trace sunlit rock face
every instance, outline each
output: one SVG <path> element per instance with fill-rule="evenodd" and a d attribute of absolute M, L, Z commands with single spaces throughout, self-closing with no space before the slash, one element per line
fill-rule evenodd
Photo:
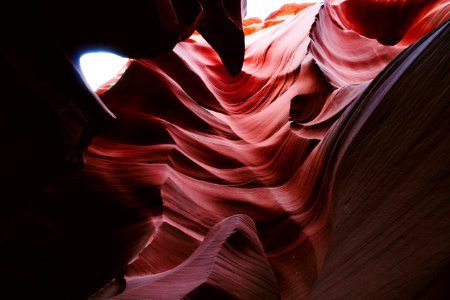
<path fill-rule="evenodd" d="M 28 269 L 34 275 L 42 267 L 42 277 L 29 284 L 40 294 L 53 298 L 142 299 L 412 299 L 447 298 L 450 252 L 449 154 L 450 100 L 450 54 L 449 1 L 352 1 L 348 0 L 284 7 L 264 21 L 250 20 L 246 29 L 238 26 L 230 41 L 246 31 L 245 58 L 240 69 L 238 48 L 227 48 L 217 41 L 216 52 L 199 34 L 177 44 L 173 50 L 151 59 L 132 60 L 121 78 L 99 90 L 99 97 L 117 119 L 96 137 L 88 149 L 85 169 L 61 176 L 47 185 L 28 214 L 35 216 L 18 232 L 25 235 L 27 226 L 45 223 L 32 239 L 38 240 L 55 255 L 44 254 L 46 265 L 38 262 L 23 250 L 24 260 L 36 263 Z"/>

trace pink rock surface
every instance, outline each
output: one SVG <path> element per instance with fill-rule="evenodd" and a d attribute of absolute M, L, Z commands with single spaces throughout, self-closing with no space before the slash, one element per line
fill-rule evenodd
<path fill-rule="evenodd" d="M 342 113 L 351 111 L 349 105 L 353 104 L 381 71 L 408 46 L 403 37 L 411 26 L 420 26 L 417 15 L 428 15 L 419 4 L 395 3 L 386 2 L 378 7 L 371 1 L 318 4 L 305 9 L 282 23 L 252 34 L 246 38 L 246 54 L 242 71 L 235 77 L 230 77 L 209 47 L 199 36 L 194 43 L 177 45 L 173 52 L 151 60 L 132 62 L 124 76 L 101 97 L 122 121 L 107 135 L 97 138 L 90 148 L 92 167 L 110 165 L 120 177 L 135 177 L 134 181 L 160 191 L 163 209 L 160 222 L 147 246 L 128 267 L 125 277 L 128 284 L 118 299 L 173 297 L 168 294 L 159 294 L 161 285 L 154 282 L 163 275 L 169 282 L 173 272 L 196 260 L 205 270 L 193 275 L 199 282 L 193 287 L 191 273 L 186 271 L 186 288 L 197 290 L 196 296 L 204 298 L 210 293 L 245 299 L 259 299 L 250 290 L 242 289 L 238 297 L 224 278 L 218 283 L 208 275 L 211 263 L 199 258 L 194 250 L 208 246 L 211 227 L 234 214 L 246 214 L 255 222 L 257 231 L 252 233 L 261 241 L 263 248 L 261 264 L 267 259 L 275 275 L 278 293 L 272 293 L 270 283 L 265 299 L 303 299 L 311 293 L 324 264 L 330 238 L 341 231 L 344 236 L 351 227 L 336 231 L 340 219 L 333 214 L 334 201 L 341 201 L 334 190 L 344 186 L 350 192 L 359 190 L 351 184 L 356 178 L 340 183 L 333 170 L 340 164 L 332 154 L 336 146 L 337 124 L 342 124 Z M 360 13 L 352 10 L 369 9 L 375 13 L 384 15 L 375 28 L 396 28 L 374 32 L 348 26 L 350 16 Z M 247 263 L 228 267 L 244 277 L 234 280 L 236 285 L 247 279 L 249 286 L 254 286 L 253 280 L 258 280 L 258 291 L 271 276 L 268 271 L 260 271 L 257 278 L 246 270 L 255 258 L 249 254 Z M 337 272 L 334 268 L 323 276 L 353 299 L 364 296 L 376 298 L 379 284 L 373 283 L 373 289 L 352 293 L 332 280 Z M 405 297 L 419 291 L 421 287 L 415 289 L 399 288 L 392 295 Z M 249 250 L 241 250 L 232 261 L 236 261 Z M 388 266 L 392 262 L 380 255 L 380 260 Z M 387 230 L 390 225 L 385 221 L 378 227 Z M 372 36 L 381 41 L 389 40 L 392 46 L 383 45 Z M 352 241 L 340 237 L 331 240 L 342 240 L 352 246 Z M 400 30 L 390 22 L 403 22 Z M 370 230 L 360 234 L 365 238 L 370 238 Z M 175 288 L 183 279 L 171 280 Z M 364 271 L 364 264 L 358 264 L 355 268 Z M 138 289 L 133 288 L 136 281 L 142 283 Z M 393 43 L 391 34 L 399 35 Z M 384 281 L 369 276 L 367 280 Z M 317 299 L 332 298 L 330 294 Z M 211 289 L 201 289 L 206 283 Z M 394 243 L 390 235 L 385 239 Z M 313 295 L 320 295 L 320 287 Z M 375 23 L 369 20 L 365 27 Z M 141 201 L 152 201 L 143 197 Z M 329 260 L 333 262 L 332 251 Z"/>

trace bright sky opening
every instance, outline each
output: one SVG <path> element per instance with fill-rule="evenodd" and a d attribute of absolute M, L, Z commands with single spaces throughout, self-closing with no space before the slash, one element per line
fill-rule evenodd
<path fill-rule="evenodd" d="M 104 52 L 94 52 L 92 53 L 88 53 L 82 56 L 80 60 L 80 64 L 82 72 L 88 84 L 93 91 L 97 90 L 100 86 L 112 79 L 124 66 L 127 63 L 128 59 L 119 56 L 112 53 Z M 294 3 L 317 2 L 317 0 L 247 0 L 247 13 L 246 18 L 257 17 L 264 19 L 272 12 L 279 8 L 284 4 L 289 3 Z"/>
<path fill-rule="evenodd" d="M 107 52 L 94 52 L 85 54 L 80 58 L 80 66 L 83 74 L 90 88 L 94 91 L 98 89 L 102 85 L 107 82 L 120 72 L 119 71 L 124 67 L 128 60 L 129 59 Z"/>
<path fill-rule="evenodd" d="M 271 13 L 279 8 L 284 4 L 291 3 L 306 3 L 317 2 L 320 0 L 247 0 L 247 13 L 246 18 L 255 17 L 261 18 L 263 20 Z"/>

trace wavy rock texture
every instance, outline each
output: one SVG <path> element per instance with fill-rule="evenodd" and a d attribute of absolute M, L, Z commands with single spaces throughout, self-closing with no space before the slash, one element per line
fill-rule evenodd
<path fill-rule="evenodd" d="M 47 267 L 54 276 L 52 283 L 37 278 L 33 286 L 42 293 L 55 286 L 53 297 L 63 294 L 76 299 L 88 294 L 94 299 L 359 299 L 445 298 L 449 291 L 445 284 L 450 260 L 449 150 L 448 133 L 450 115 L 449 106 L 449 1 L 356 1 L 346 0 L 283 8 L 260 26 L 255 19 L 247 33 L 244 65 L 238 74 L 232 60 L 224 67 L 219 56 L 202 37 L 195 35 L 169 52 L 152 59 L 132 60 L 121 78 L 99 90 L 100 98 L 118 119 L 109 129 L 95 138 L 88 151 L 86 167 L 80 172 L 62 176 L 46 189 L 39 215 L 45 215 L 44 225 L 64 238 L 64 243 L 49 247 L 60 263 Z M 67 223 L 66 232 L 58 232 L 57 222 Z M 55 209 L 65 213 L 56 217 L 50 212 Z"/>
<path fill-rule="evenodd" d="M 444 132 L 440 128 L 428 144 L 419 137 L 427 133 L 423 123 L 448 112 L 441 109 L 448 97 L 448 73 L 441 69 L 449 65 L 445 45 L 440 46 L 441 61 L 428 58 L 441 71 L 425 67 L 404 71 L 408 76 L 375 77 L 415 39 L 448 19 L 447 3 L 420 3 L 365 1 L 344 1 L 303 7 L 295 17 L 286 17 L 283 23 L 258 31 L 247 37 L 245 63 L 237 77 L 229 77 L 207 44 L 196 36 L 193 43 L 179 44 L 172 53 L 148 61 L 133 61 L 124 75 L 101 99 L 118 115 L 119 122 L 109 135 L 100 136 L 90 148 L 90 172 L 101 175 L 105 166 L 115 174 L 111 186 L 127 186 L 127 193 L 147 188 L 159 191 L 161 198 L 155 199 L 142 194 L 140 202 L 161 201 L 162 213 L 148 244 L 127 268 L 125 275 L 125 289 L 118 299 L 158 298 L 204 298 L 211 294 L 244 299 L 303 299 L 310 293 L 317 299 L 409 298 L 419 293 L 448 262 L 449 223 L 444 217 L 448 207 L 443 200 L 448 194 L 448 178 L 444 174 L 449 165 L 443 154 L 449 146 L 445 143 L 433 146 L 431 141 L 445 140 Z M 212 245 L 216 232 L 240 231 L 225 219 L 236 214 L 246 214 L 257 224 L 238 251 Z M 426 149 L 433 149 L 438 157 L 425 171 L 426 155 L 420 152 L 410 158 L 408 166 L 400 159 L 419 144 Z M 421 97 L 416 90 L 406 91 L 411 78 L 415 78 L 419 91 L 443 90 L 442 94 Z M 442 225 L 421 225 L 421 221 L 400 217 L 405 214 L 420 218 L 438 211 L 440 216 L 428 217 Z M 392 123 L 379 110 L 375 92 L 367 92 L 367 88 L 380 90 Z M 356 20 L 369 7 L 373 16 L 384 15 L 378 22 Z M 365 116 L 355 128 L 341 129 L 360 113 Z M 348 129 L 359 137 L 351 141 L 353 148 L 343 147 Z M 419 183 L 407 183 L 407 177 L 430 182 L 428 187 L 419 188 Z M 433 185 L 443 185 L 438 197 L 426 192 Z M 419 75 L 429 71 L 436 75 L 425 85 Z M 223 259 L 219 251 L 229 257 L 228 271 L 219 268 Z M 402 238 L 403 222 L 417 228 Z M 393 65 L 383 73 L 396 72 L 410 61 Z M 209 255 L 217 258 L 215 263 L 199 255 L 211 247 Z M 370 118 L 360 110 L 366 100 L 370 109 Z M 255 253 L 254 238 L 260 241 L 264 250 Z M 409 263 L 408 253 L 414 253 L 421 263 Z M 377 195 L 377 188 L 387 194 L 406 190 L 402 195 Z M 375 247 L 369 241 L 379 238 L 377 253 L 368 252 Z M 412 54 L 411 61 L 422 61 L 426 55 Z M 431 201 L 436 202 L 426 211 L 418 208 Z M 419 173 L 415 176 L 408 168 L 414 162 Z M 399 270 L 382 279 L 384 273 L 395 267 Z M 397 139 L 409 141 L 399 145 L 388 141 Z M 426 109 L 419 101 L 426 102 L 436 110 Z M 351 197 L 355 204 L 350 209 L 346 197 Z M 332 242 L 327 261 L 325 257 L 331 236 Z M 353 266 L 344 273 L 339 269 L 346 265 Z M 375 274 L 362 276 L 368 267 Z M 408 28 L 415 28 L 416 32 L 413 38 Z M 254 292 L 264 290 L 264 298 Z M 283 11 L 272 16 L 279 19 Z M 441 128 L 449 128 L 439 120 Z M 397 152 L 394 158 L 388 150 Z"/>

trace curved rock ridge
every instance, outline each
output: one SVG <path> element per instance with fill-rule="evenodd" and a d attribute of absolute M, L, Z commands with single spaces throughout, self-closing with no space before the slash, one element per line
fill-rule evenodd
<path fill-rule="evenodd" d="M 235 215 L 221 221 L 210 230 L 200 246 L 194 251 L 192 255 L 180 264 L 169 270 L 158 274 L 127 278 L 127 291 L 114 299 L 138 299 L 144 297 L 148 299 L 197 299 L 205 296 L 218 298 L 225 297 L 249 299 L 279 299 L 279 292 L 274 275 L 257 235 L 254 223 L 247 215 Z M 184 282 L 176 286 L 175 282 Z"/>
<path fill-rule="evenodd" d="M 117 119 L 95 137 L 88 150 L 84 169 L 59 176 L 10 215 L 2 230 L 17 246 L 3 248 L 5 282 L 15 283 L 7 288 L 16 292 L 16 298 L 77 299 L 302 299 L 444 299 L 448 293 L 450 229 L 448 137 L 449 119 L 449 1 L 343 0 L 280 9 L 275 15 L 275 21 L 245 37 L 245 56 L 242 65 L 243 45 L 240 41 L 245 30 L 239 22 L 246 8 L 241 2 L 202 0 L 193 14 L 180 14 L 181 29 L 191 32 L 198 25 L 204 37 L 196 35 L 151 59 L 133 59 L 121 76 L 101 89 L 98 96 Z M 187 1 L 156 1 L 169 12 Z M 168 20 L 157 24 L 181 37 Z M 203 9 L 210 11 L 210 18 L 196 19 Z M 30 289 L 18 289 L 24 277 Z M 212 22 L 216 13 L 220 15 L 220 25 Z M 225 32 L 223 40 L 216 32 Z"/>
<path fill-rule="evenodd" d="M 345 27 L 353 30 L 367 37 L 377 39 L 380 43 L 388 45 L 394 45 L 400 42 L 406 43 L 410 43 L 422 36 L 427 32 L 446 21 L 449 18 L 448 1 L 444 0 L 389 0 L 385 1 L 369 0 L 360 1 L 356 0 L 331 0 L 330 3 L 335 5 L 341 20 Z"/>
<path fill-rule="evenodd" d="M 447 284 L 449 277 L 450 223 L 448 216 L 450 209 L 448 202 L 450 177 L 448 172 L 450 161 L 447 154 L 450 147 L 447 131 L 439 128 L 449 128 L 450 107 L 447 102 L 450 96 L 448 67 L 450 59 L 450 21 L 407 49 L 398 56 L 381 72 L 353 105 L 338 122 L 334 139 L 335 176 L 333 180 L 334 228 L 326 261 L 309 299 L 372 299 L 380 297 L 387 299 L 446 299 L 450 294 Z M 345 282 L 345 289 L 341 286 L 335 282 Z"/>
<path fill-rule="evenodd" d="M 203 298 L 213 295 L 242 299 L 260 299 L 249 289 L 241 288 L 242 294 L 236 294 L 232 282 L 239 286 L 243 280 L 260 291 L 267 282 L 266 299 L 305 299 L 313 290 L 324 263 L 329 243 L 341 219 L 333 214 L 333 202 L 339 200 L 331 186 L 339 189 L 338 179 L 334 179 L 334 170 L 340 163 L 333 153 L 340 147 L 335 138 L 340 132 L 336 126 L 344 112 L 349 116 L 361 100 L 357 101 L 377 75 L 412 42 L 447 19 L 444 3 L 417 9 L 415 5 L 404 20 L 402 35 L 393 45 L 384 45 L 385 37 L 373 40 L 374 33 L 348 25 L 351 6 L 375 5 L 371 1 L 354 3 L 342 1 L 308 6 L 283 22 L 246 36 L 246 55 L 242 70 L 235 78 L 228 75 L 217 57 L 200 37 L 194 36 L 195 43 L 180 43 L 172 52 L 150 60 L 133 61 L 123 76 L 114 87 L 102 94 L 102 99 L 118 117 L 118 123 L 108 133 L 97 138 L 90 148 L 91 172 L 97 174 L 96 168 L 108 166 L 116 174 L 112 186 L 124 186 L 128 193 L 141 189 L 140 202 L 162 201 L 162 214 L 147 245 L 126 269 L 124 289 L 117 299 Z M 244 245 L 254 244 L 257 236 L 264 250 L 256 256 L 242 247 L 237 253 L 212 242 L 217 231 L 227 232 L 226 220 L 236 214 L 245 214 L 255 222 L 257 230 L 240 242 Z M 222 255 L 229 256 L 228 269 L 211 273 L 218 266 L 208 260 L 215 256 L 223 264 Z M 399 3 L 386 1 L 379 13 L 395 15 Z M 247 268 L 253 263 L 258 270 L 264 266 L 255 278 Z M 408 31 L 410 27 L 421 28 L 422 32 L 414 37 Z M 268 272 L 266 258 L 276 279 Z M 374 288 L 368 297 L 375 297 L 378 290 Z M 380 26 L 392 26 L 387 18 Z M 159 192 L 161 196 L 154 200 L 149 196 Z M 436 20 L 432 27 L 424 19 Z M 417 292 L 426 285 L 424 279 Z M 398 78 L 388 79 L 394 84 Z M 242 277 L 234 280 L 235 273 Z"/>

